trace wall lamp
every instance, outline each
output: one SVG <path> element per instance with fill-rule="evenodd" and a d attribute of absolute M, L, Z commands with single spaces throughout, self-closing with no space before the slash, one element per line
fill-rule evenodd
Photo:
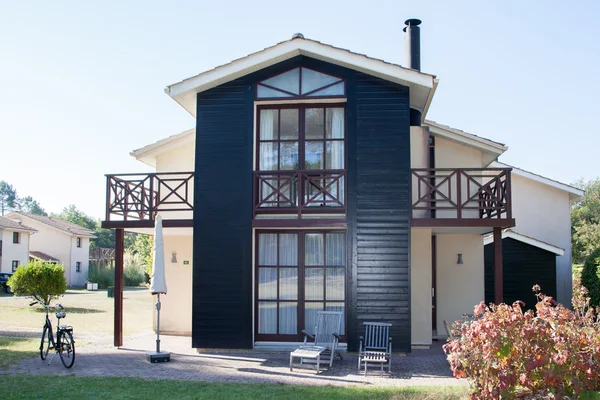
<path fill-rule="evenodd" d="M 463 255 L 462 253 L 458 253 L 457 264 L 464 264 L 463 259 Z"/>
<path fill-rule="evenodd" d="M 177 254 L 174 250 L 174 252 L 172 252 L 172 256 L 171 263 L 177 263 Z"/>

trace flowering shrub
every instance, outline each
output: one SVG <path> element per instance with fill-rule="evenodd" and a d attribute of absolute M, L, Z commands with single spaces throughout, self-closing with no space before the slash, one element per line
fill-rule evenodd
<path fill-rule="evenodd" d="M 600 317 L 595 315 L 589 304 L 586 289 L 574 282 L 573 311 L 557 303 L 550 297 L 541 294 L 539 286 L 533 288 L 538 298 L 536 311 L 522 312 L 522 303 L 516 301 L 512 306 L 504 304 L 486 306 L 483 302 L 475 307 L 475 319 L 468 321 L 459 321 L 453 325 L 453 337 L 444 346 L 454 377 L 467 377 L 472 387 L 471 399 L 510 399 L 534 395 L 551 395 L 555 398 L 578 396 L 583 391 L 600 390 Z"/>

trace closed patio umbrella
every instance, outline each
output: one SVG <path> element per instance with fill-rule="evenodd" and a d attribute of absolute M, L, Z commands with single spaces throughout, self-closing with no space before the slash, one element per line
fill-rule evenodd
<path fill-rule="evenodd" d="M 158 214 L 155 220 L 155 231 L 153 245 L 153 258 L 150 291 L 152 295 L 157 295 L 156 309 L 157 311 L 157 328 L 156 351 L 147 353 L 149 361 L 153 363 L 160 362 L 170 361 L 170 352 L 161 352 L 160 347 L 160 309 L 161 311 L 160 294 L 167 294 L 167 288 L 165 275 L 164 244 L 162 226 L 162 218 Z"/>

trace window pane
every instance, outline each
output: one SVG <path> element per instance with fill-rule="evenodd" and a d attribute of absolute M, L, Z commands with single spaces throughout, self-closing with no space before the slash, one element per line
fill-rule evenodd
<path fill-rule="evenodd" d="M 280 164 L 280 170 L 295 170 L 299 168 L 298 161 L 298 142 L 280 142 L 280 157 L 281 155 Z"/>
<path fill-rule="evenodd" d="M 326 242 L 327 246 L 326 248 L 327 258 L 326 265 L 331 266 L 345 266 L 345 249 L 346 251 L 345 242 L 345 233 L 327 233 L 326 236 Z"/>
<path fill-rule="evenodd" d="M 305 112 L 305 137 L 308 139 L 323 139 L 325 129 L 324 125 L 325 121 L 325 110 L 321 108 L 308 108 Z"/>
<path fill-rule="evenodd" d="M 298 259 L 298 234 L 279 234 L 280 248 L 280 256 L 279 265 L 284 266 L 298 266 L 297 258 Z"/>
<path fill-rule="evenodd" d="M 344 294 L 345 292 L 344 288 L 345 268 L 326 268 L 326 300 L 339 300 L 343 301 L 345 298 Z"/>
<path fill-rule="evenodd" d="M 317 142 L 306 142 L 305 147 L 305 169 L 324 169 L 323 150 L 323 142 L 319 141 Z"/>
<path fill-rule="evenodd" d="M 280 275 L 279 288 L 279 300 L 298 300 L 298 272 L 297 268 L 281 268 L 279 271 Z"/>
<path fill-rule="evenodd" d="M 326 169 L 344 169 L 344 142 L 340 140 L 341 141 L 326 141 Z"/>
<path fill-rule="evenodd" d="M 258 319 L 258 333 L 263 334 L 277 334 L 277 303 L 273 302 L 259 302 Z"/>
<path fill-rule="evenodd" d="M 305 68 L 302 68 L 302 94 L 312 91 L 327 85 L 335 82 L 340 79 L 329 75 Z"/>
<path fill-rule="evenodd" d="M 279 302 L 279 334 L 298 334 L 297 323 L 297 302 Z"/>
<path fill-rule="evenodd" d="M 336 139 L 340 139 L 344 138 L 344 108 L 326 108 L 326 138 Z"/>
<path fill-rule="evenodd" d="M 280 112 L 280 140 L 298 140 L 299 122 L 299 109 L 282 109 Z"/>
<path fill-rule="evenodd" d="M 259 287 L 258 292 L 259 299 L 264 300 L 277 300 L 277 268 L 259 268 Z"/>
<path fill-rule="evenodd" d="M 320 266 L 324 265 L 324 255 L 323 234 L 305 234 L 305 265 L 310 266 Z"/>
<path fill-rule="evenodd" d="M 324 278 L 323 274 L 324 272 L 323 268 L 305 268 L 305 300 L 323 300 L 324 295 L 323 291 L 324 287 Z"/>
<path fill-rule="evenodd" d="M 277 234 L 259 234 L 259 266 L 273 266 L 277 265 Z"/>
<path fill-rule="evenodd" d="M 315 96 L 340 96 L 344 95 L 344 84 L 345 83 L 341 82 L 326 88 L 322 90 L 317 91 L 310 94 L 309 97 Z"/>
<path fill-rule="evenodd" d="M 299 93 L 299 68 L 294 69 L 263 81 L 261 83 L 296 94 L 297 96 Z"/>
<path fill-rule="evenodd" d="M 326 305 L 326 310 L 324 311 L 333 311 L 340 312 L 340 311 L 344 313 L 344 310 L 345 306 L 343 302 L 334 302 L 336 303 L 331 302 L 327 302 Z M 342 323 L 341 332 L 339 332 L 340 336 L 345 334 L 345 318 L 346 317 L 342 318 Z"/>
<path fill-rule="evenodd" d="M 323 303 L 305 303 L 305 330 L 309 333 L 313 335 L 315 334 L 315 330 L 317 322 L 317 311 L 323 311 Z"/>
<path fill-rule="evenodd" d="M 261 171 L 272 170 L 278 170 L 278 151 L 277 142 L 266 142 L 264 143 L 260 143 L 260 148 L 259 161 L 260 159 L 259 168 Z"/>
<path fill-rule="evenodd" d="M 278 110 L 261 110 L 260 115 L 260 140 L 277 140 L 278 121 L 278 117 L 279 113 Z"/>
<path fill-rule="evenodd" d="M 257 87 L 257 97 L 260 98 L 266 98 L 287 97 L 293 97 L 292 95 L 276 90 L 262 86 L 259 84 Z"/>

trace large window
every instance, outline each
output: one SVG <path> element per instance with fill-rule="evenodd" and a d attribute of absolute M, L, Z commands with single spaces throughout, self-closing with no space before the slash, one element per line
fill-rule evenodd
<path fill-rule="evenodd" d="M 303 67 L 290 70 L 260 82 L 257 84 L 256 99 L 286 99 L 309 98 L 319 98 L 342 97 L 345 95 L 345 83 L 342 78 Z"/>
<path fill-rule="evenodd" d="M 316 322 L 317 311 L 345 311 L 346 251 L 345 232 L 285 232 L 261 233 L 257 234 L 256 297 L 256 326 L 257 340 L 298 340 L 302 338 L 301 331 L 306 330 L 313 333 Z M 344 326 L 340 334 L 344 334 Z"/>

